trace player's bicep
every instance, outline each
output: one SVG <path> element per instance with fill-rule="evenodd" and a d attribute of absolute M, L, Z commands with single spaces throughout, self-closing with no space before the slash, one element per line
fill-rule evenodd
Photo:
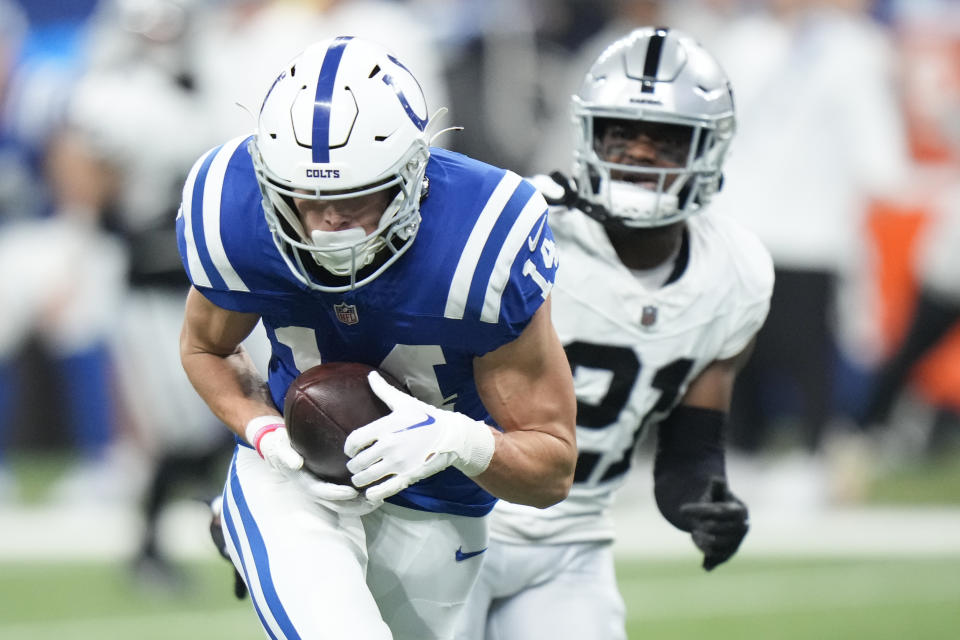
<path fill-rule="evenodd" d="M 549 297 L 535 313 L 530 322 L 518 338 L 477 359 L 474 364 L 475 381 L 482 401 L 494 420 L 506 431 L 523 430 L 535 430 L 546 431 L 565 440 L 573 441 L 576 404 L 570 368 L 561 344 L 551 322 Z"/>
<path fill-rule="evenodd" d="M 226 356 L 236 352 L 241 342 L 253 331 L 260 317 L 256 314 L 236 312 L 224 309 L 212 303 L 192 286 L 188 293 L 185 308 L 185 315 L 180 344 L 182 358 L 194 354 L 211 354 L 221 356 Z"/>
<path fill-rule="evenodd" d="M 737 374 L 751 354 L 755 340 L 753 338 L 740 353 L 730 358 L 714 361 L 703 370 L 690 384 L 681 401 L 682 405 L 723 411 L 729 412 L 733 390 Z"/>

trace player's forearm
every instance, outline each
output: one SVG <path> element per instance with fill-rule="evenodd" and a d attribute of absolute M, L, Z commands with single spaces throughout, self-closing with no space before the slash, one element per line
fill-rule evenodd
<path fill-rule="evenodd" d="M 481 474 L 473 478 L 478 484 L 497 497 L 511 502 L 543 508 L 553 505 L 567 497 L 572 484 L 576 458 L 575 443 L 545 432 L 524 430 L 504 433 L 496 432 L 496 448 L 489 467 Z"/>
<path fill-rule="evenodd" d="M 261 377 L 244 349 L 240 346 L 237 351 L 225 356 L 200 351 L 183 353 L 181 357 L 184 368 L 192 384 L 216 416 L 240 437 L 244 437 L 245 425 L 255 417 L 279 413 L 271 399 L 267 385 Z"/>
<path fill-rule="evenodd" d="M 726 474 L 723 441 L 723 433 L 726 414 L 718 410 L 680 405 L 658 426 L 657 450 L 654 462 L 654 495 L 661 514 L 674 526 L 684 531 L 691 531 L 691 522 L 680 512 L 683 505 L 695 501 L 702 495 L 712 478 L 724 478 Z"/>

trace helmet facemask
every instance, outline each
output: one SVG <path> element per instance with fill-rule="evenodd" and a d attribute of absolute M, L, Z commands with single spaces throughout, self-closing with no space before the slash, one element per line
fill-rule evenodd
<path fill-rule="evenodd" d="M 302 282 L 320 290 L 340 292 L 347 291 L 367 283 L 377 277 L 409 248 L 419 228 L 420 221 L 419 204 L 425 193 L 425 170 L 429 155 L 426 146 L 415 148 L 403 159 L 394 178 L 353 190 L 337 192 L 294 190 L 270 179 L 251 141 L 251 152 L 257 172 L 268 177 L 260 183 L 265 216 L 276 245 L 288 266 Z M 344 201 L 386 191 L 392 194 L 375 230 L 367 234 L 359 227 L 333 232 L 314 231 L 308 235 L 301 222 L 294 200 Z M 330 276 L 316 273 L 319 266 Z M 372 264 L 376 264 L 375 270 L 366 269 Z"/>
<path fill-rule="evenodd" d="M 604 208 L 609 214 L 627 227 L 652 227 L 668 225 L 699 211 L 719 189 L 721 180 L 720 167 L 730 139 L 720 140 L 716 128 L 702 123 L 690 124 L 654 120 L 597 116 L 587 113 L 580 116 L 583 139 L 576 157 L 579 190 L 585 199 Z"/>

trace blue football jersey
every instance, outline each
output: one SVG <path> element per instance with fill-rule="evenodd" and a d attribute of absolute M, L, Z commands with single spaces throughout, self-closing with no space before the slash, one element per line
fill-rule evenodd
<path fill-rule="evenodd" d="M 260 315 L 273 348 L 267 378 L 274 403 L 282 408 L 287 387 L 300 372 L 322 362 L 351 361 L 382 368 L 400 380 L 421 400 L 494 424 L 479 398 L 473 377 L 473 359 L 517 338 L 549 294 L 558 265 L 552 234 L 547 223 L 547 204 L 533 186 L 515 174 L 446 150 L 433 148 L 426 172 L 430 188 L 421 205 L 422 223 L 410 249 L 374 281 L 346 293 L 327 293 L 308 288 L 290 272 L 268 228 L 261 205 L 261 195 L 248 150 L 251 138 L 237 138 L 204 154 L 193 167 L 185 184 L 177 226 L 180 255 L 191 282 L 206 297 L 221 308 Z M 474 516 L 485 515 L 496 499 L 458 471 L 450 467 L 390 498 L 391 502 L 423 510 Z"/>

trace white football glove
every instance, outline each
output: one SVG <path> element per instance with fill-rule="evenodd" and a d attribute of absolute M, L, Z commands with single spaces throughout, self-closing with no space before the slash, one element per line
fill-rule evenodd
<path fill-rule="evenodd" d="M 346 439 L 343 451 L 351 458 L 347 464 L 355 486 L 362 487 L 383 478 L 382 482 L 365 490 L 367 498 L 378 503 L 419 481 L 451 466 L 472 477 L 481 473 L 487 468 L 494 453 L 495 439 L 489 425 L 459 413 L 441 409 L 423 402 L 389 384 L 377 372 L 371 372 L 367 378 L 374 393 L 391 409 L 391 413 L 352 432 Z"/>
<path fill-rule="evenodd" d="M 269 465 L 300 487 L 316 502 L 341 514 L 348 515 L 363 515 L 376 509 L 380 503 L 371 500 L 362 495 L 354 487 L 327 482 L 321 480 L 303 468 L 304 461 L 301 455 L 291 447 L 288 431 L 281 416 L 261 416 L 250 421 L 245 428 L 246 439 Z"/>

